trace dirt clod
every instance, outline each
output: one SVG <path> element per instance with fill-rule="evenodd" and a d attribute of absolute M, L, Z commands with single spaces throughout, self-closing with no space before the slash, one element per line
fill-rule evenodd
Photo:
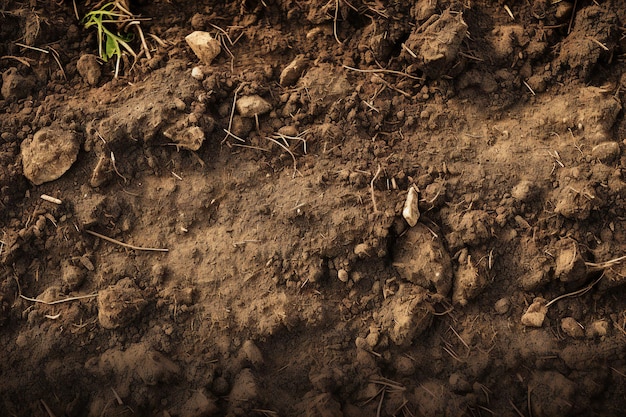
<path fill-rule="evenodd" d="M 147 304 L 140 291 L 130 278 L 124 278 L 114 285 L 100 291 L 98 295 L 98 320 L 101 326 L 106 329 L 115 329 L 128 324 L 138 317 L 143 309 Z"/>
<path fill-rule="evenodd" d="M 24 174 L 33 184 L 38 185 L 55 180 L 62 176 L 74 163 L 77 157 L 80 145 L 79 139 L 75 133 L 59 127 L 51 127 L 42 129 L 36 132 L 32 139 L 23 142 L 21 148 L 21 152 Z"/>

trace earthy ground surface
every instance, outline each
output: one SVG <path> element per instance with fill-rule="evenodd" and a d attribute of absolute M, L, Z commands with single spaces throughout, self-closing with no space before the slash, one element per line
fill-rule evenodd
<path fill-rule="evenodd" d="M 216 2 L 155 1 L 130 3 L 132 12 L 148 19 L 141 22 L 149 53 L 124 57 L 115 80 L 115 60 L 99 61 L 96 33 L 78 22 L 93 4 L 35 1 L 0 1 L 0 241 L 0 415 L 15 416 L 494 416 L 621 416 L 626 405 L 626 278 L 626 181 L 624 177 L 626 126 L 622 109 L 626 80 L 626 6 L 623 1 L 455 1 L 273 0 Z M 194 30 L 212 33 L 222 50 L 211 63 L 201 61 L 184 39 Z M 420 218 L 412 228 L 401 215 L 408 195 L 417 198 Z M 43 194 L 59 199 L 60 204 L 42 199 Z M 130 45 L 141 51 L 137 34 Z"/>

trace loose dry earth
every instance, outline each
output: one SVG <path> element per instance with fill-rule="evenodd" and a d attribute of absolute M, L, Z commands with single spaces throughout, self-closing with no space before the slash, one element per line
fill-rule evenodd
<path fill-rule="evenodd" d="M 139 16 L 150 54 L 124 58 L 115 80 L 115 58 L 105 64 L 97 58 L 97 34 L 78 23 L 72 2 L 3 1 L 0 13 L 0 190 L 0 414 L 10 416 L 493 416 L 621 416 L 626 406 L 626 264 L 619 263 L 626 252 L 625 122 L 622 109 L 626 80 L 626 4 L 622 1 L 481 1 L 247 0 L 225 2 L 139 1 L 129 6 Z M 194 31 L 209 32 L 221 46 L 218 56 L 201 61 L 184 39 Z M 422 213 L 412 228 L 402 214 L 409 193 Z M 76 2 L 79 16 L 94 6 Z M 44 194 L 60 200 L 60 205 L 40 198 Z M 140 51 L 138 36 L 130 43 Z"/>

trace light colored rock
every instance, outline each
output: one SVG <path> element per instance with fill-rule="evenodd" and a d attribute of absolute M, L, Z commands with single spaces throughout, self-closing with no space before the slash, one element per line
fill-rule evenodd
<path fill-rule="evenodd" d="M 205 139 L 205 133 L 200 127 L 196 126 L 190 126 L 178 135 L 175 138 L 176 143 L 183 148 L 188 149 L 194 151 L 198 150 L 202 145 Z"/>
<path fill-rule="evenodd" d="M 229 399 L 231 403 L 231 406 L 246 403 L 255 403 L 258 399 L 260 394 L 256 379 L 249 368 L 245 368 L 236 376 L 230 393 L 229 394 Z"/>
<path fill-rule="evenodd" d="M 591 339 L 592 338 L 600 338 L 606 336 L 608 332 L 609 328 L 609 323 L 605 320 L 598 320 L 593 322 L 587 327 L 586 332 L 586 337 Z"/>
<path fill-rule="evenodd" d="M 573 338 L 580 338 L 584 337 L 585 333 L 583 327 L 572 317 L 565 317 L 561 322 L 561 328 L 564 333 Z"/>
<path fill-rule="evenodd" d="M 338 276 L 339 280 L 343 282 L 347 282 L 349 280 L 349 276 L 348 272 L 344 269 L 340 269 L 339 271 L 338 269 Z"/>
<path fill-rule="evenodd" d="M 2 73 L 2 85 L 0 91 L 3 97 L 8 100 L 16 100 L 28 97 L 36 85 L 34 76 L 22 76 L 14 66 Z"/>
<path fill-rule="evenodd" d="M 255 367 L 263 366 L 264 361 L 263 356 L 260 350 L 253 341 L 247 339 L 244 343 L 240 351 L 239 356 L 241 359 L 247 362 L 251 365 Z"/>
<path fill-rule="evenodd" d="M 404 218 L 411 227 L 415 226 L 419 220 L 420 214 L 418 206 L 418 193 L 415 187 L 411 186 L 408 191 L 404 206 L 402 213 Z"/>
<path fill-rule="evenodd" d="M 214 38 L 210 33 L 201 31 L 195 31 L 185 37 L 187 43 L 199 59 L 206 65 L 210 65 L 214 58 L 218 56 L 221 51 L 220 42 Z"/>
<path fill-rule="evenodd" d="M 72 165 L 76 160 L 80 145 L 80 143 L 75 133 L 64 129 L 52 127 L 40 129 L 35 135 L 32 140 L 27 140 L 22 143 L 21 152 L 24 174 L 33 184 L 38 185 L 55 180 L 62 176 Z"/>
<path fill-rule="evenodd" d="M 197 66 L 193 68 L 191 74 L 192 78 L 193 78 L 200 81 L 204 79 L 205 75 L 203 69 L 198 66 Z"/>
<path fill-rule="evenodd" d="M 546 301 L 542 298 L 536 298 L 523 315 L 521 319 L 521 323 L 525 326 L 530 327 L 542 327 L 545 317 L 547 313 Z"/>
<path fill-rule="evenodd" d="M 577 282 L 582 280 L 586 277 L 587 269 L 585 262 L 581 255 L 578 245 L 573 239 L 564 239 L 556 243 L 557 251 L 555 275 L 561 282 Z"/>
<path fill-rule="evenodd" d="M 350 83 L 346 76 L 345 71 L 338 69 L 335 65 L 327 63 L 323 63 L 311 68 L 299 80 L 298 85 L 306 88 L 312 101 L 317 101 L 328 104 L 334 102 L 335 100 L 349 96 L 354 89 L 354 85 Z"/>
<path fill-rule="evenodd" d="M 392 342 L 398 346 L 407 346 L 411 344 L 415 338 L 431 326 L 433 315 L 433 310 L 432 306 L 428 301 L 428 295 L 427 291 L 417 285 L 401 284 L 396 294 L 388 297 L 384 302 L 379 315 L 379 325 L 382 331 L 386 331 Z"/>
<path fill-rule="evenodd" d="M 280 75 L 279 82 L 281 86 L 286 87 L 290 86 L 296 83 L 308 65 L 308 61 L 304 55 L 299 55 L 294 58 L 294 60 L 284 68 Z"/>
<path fill-rule="evenodd" d="M 532 196 L 533 186 L 532 182 L 524 180 L 518 183 L 512 190 L 511 194 L 516 200 L 523 201 L 527 200 Z"/>
<path fill-rule="evenodd" d="M 261 115 L 269 112 L 272 108 L 271 104 L 261 97 L 257 95 L 252 95 L 250 96 L 245 96 L 238 98 L 236 104 L 236 108 L 239 113 L 242 117 L 255 117 L 255 115 Z"/>

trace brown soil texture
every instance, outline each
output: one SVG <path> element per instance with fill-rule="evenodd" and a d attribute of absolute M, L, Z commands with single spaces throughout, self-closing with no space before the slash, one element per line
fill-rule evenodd
<path fill-rule="evenodd" d="M 128 5 L 140 21 L 147 48 L 135 59 L 126 53 L 114 78 L 116 60 L 99 60 L 96 31 L 79 23 L 93 2 L 0 1 L 0 365 L 0 416 L 268 416 L 619 416 L 626 407 L 626 214 L 626 124 L 622 109 L 626 88 L 626 5 L 624 1 L 559 1 L 341 0 L 135 1 Z M 200 60 L 185 38 L 195 30 L 211 34 L 218 55 Z M 137 32 L 130 26 L 134 51 L 143 49 Z"/>

